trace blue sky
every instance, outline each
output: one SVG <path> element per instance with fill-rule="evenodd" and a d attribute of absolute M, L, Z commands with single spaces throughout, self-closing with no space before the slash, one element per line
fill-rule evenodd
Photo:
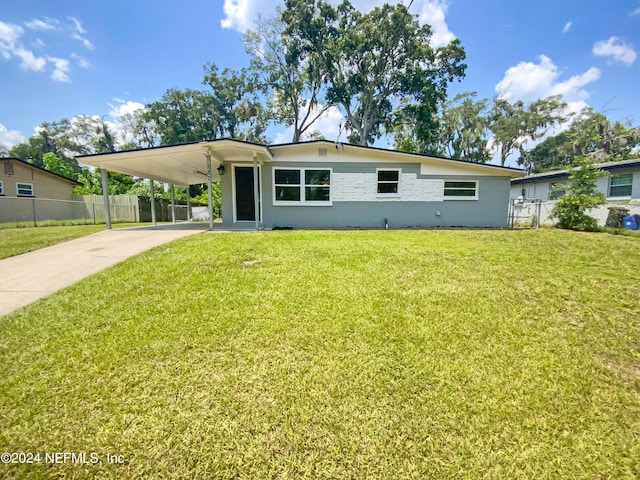
<path fill-rule="evenodd" d="M 160 98 L 168 88 L 202 88 L 203 64 L 214 61 L 219 67 L 241 68 L 249 62 L 241 42 L 242 34 L 258 13 L 269 17 L 279 2 L 272 0 L 192 0 L 188 2 L 135 0 L 102 2 L 69 0 L 29 0 L 20 2 L 0 0 L 0 144 L 8 147 L 30 136 L 40 123 L 82 114 L 99 116 L 116 123 L 118 115 Z M 451 94 L 475 90 L 482 98 L 499 94 L 509 99 L 529 100 L 560 93 L 575 111 L 588 104 L 615 120 L 630 119 L 635 126 L 640 125 L 640 96 L 638 85 L 640 78 L 640 0 L 618 0 L 605 4 L 592 0 L 532 0 L 528 1 L 500 0 L 413 0 L 410 10 L 434 28 L 434 44 L 443 44 L 455 37 L 460 38 L 467 52 L 467 77 L 451 87 Z M 341 115 L 335 110 L 317 126 L 329 139 L 335 138 Z M 269 131 L 272 141 L 283 142 L 291 140 L 285 129 L 275 127 Z M 356 7 L 364 11 L 384 2 L 365 0 L 351 0 Z"/>

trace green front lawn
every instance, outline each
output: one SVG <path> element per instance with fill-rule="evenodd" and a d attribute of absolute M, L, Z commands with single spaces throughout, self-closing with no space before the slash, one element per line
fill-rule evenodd
<path fill-rule="evenodd" d="M 77 226 L 60 226 L 5 229 L 0 229 L 0 259 L 25 253 L 59 243 L 94 233 L 105 229 L 105 225 L 81 225 Z"/>
<path fill-rule="evenodd" d="M 640 240 L 630 237 L 560 231 L 459 231 L 308 231 L 200 234 L 151 250 L 2 319 L 0 327 L 0 448 L 8 452 L 41 452 L 41 465 L 0 465 L 0 477 L 19 478 L 410 479 L 473 478 L 637 478 L 640 474 Z M 102 463 L 95 465 L 72 463 L 45 464 L 45 452 L 94 453 Z M 122 455 L 123 463 L 107 464 L 107 455 Z"/>

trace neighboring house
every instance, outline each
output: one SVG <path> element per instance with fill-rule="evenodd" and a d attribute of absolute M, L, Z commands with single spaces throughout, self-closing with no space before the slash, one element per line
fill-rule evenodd
<path fill-rule="evenodd" d="M 510 180 L 524 174 L 521 170 L 444 158 L 332 142 L 322 140 L 292 144 L 265 146 L 234 140 L 223 139 L 189 144 L 78 157 L 80 162 L 101 168 L 182 186 L 206 182 L 208 170 L 213 181 L 221 181 L 223 228 L 385 227 L 394 228 L 421 226 L 505 227 L 507 223 Z"/>
<path fill-rule="evenodd" d="M 67 210 L 71 211 L 72 207 L 70 203 L 50 201 L 49 200 L 72 200 L 72 188 L 79 183 L 16 158 L 0 158 L 0 222 L 9 222 L 29 220 L 33 219 L 33 209 L 38 208 L 38 218 L 69 218 Z M 45 202 L 39 199 L 49 199 Z"/>
<path fill-rule="evenodd" d="M 598 164 L 599 169 L 609 172 L 610 176 L 599 177 L 597 183 L 598 190 L 606 195 L 607 201 L 605 205 L 592 210 L 590 214 L 596 218 L 601 226 L 605 224 L 608 213 L 608 208 L 613 206 L 626 208 L 632 213 L 640 213 L 640 159 L 625 160 Z M 525 217 L 532 211 L 532 200 L 538 200 L 542 202 L 541 215 L 541 223 L 551 223 L 549 215 L 557 199 L 564 195 L 565 191 L 563 187 L 569 183 L 569 170 L 559 170 L 525 176 L 511 180 L 511 192 L 510 196 L 515 206 L 516 214 Z"/>

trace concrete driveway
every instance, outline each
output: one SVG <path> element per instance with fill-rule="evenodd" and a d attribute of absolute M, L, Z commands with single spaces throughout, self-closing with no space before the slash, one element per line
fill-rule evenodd
<path fill-rule="evenodd" d="M 190 228 L 166 228 L 168 227 L 108 230 L 55 245 L 21 255 L 0 260 L 0 317 L 7 314 L 38 299 L 74 283 L 88 276 L 151 248 L 183 237 L 201 232 L 206 227 L 198 225 Z"/>

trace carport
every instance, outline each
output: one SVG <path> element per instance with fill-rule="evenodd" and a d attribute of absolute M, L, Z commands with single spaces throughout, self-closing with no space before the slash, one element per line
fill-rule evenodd
<path fill-rule="evenodd" d="M 185 144 L 109 153 L 78 156 L 78 162 L 99 168 L 101 173 L 102 187 L 105 204 L 107 230 L 111 228 L 111 222 L 107 176 L 108 171 L 149 179 L 151 183 L 151 203 L 152 223 L 156 225 L 155 212 L 154 182 L 159 181 L 170 185 L 172 216 L 175 222 L 175 209 L 174 186 L 188 187 L 194 184 L 207 184 L 208 196 L 209 230 L 213 230 L 212 183 L 220 180 L 230 162 L 250 165 L 253 169 L 253 186 L 252 190 L 255 213 L 255 229 L 260 229 L 259 198 L 259 178 L 258 171 L 259 165 L 274 158 L 267 146 L 229 139 L 219 139 Z M 187 195 L 187 206 L 189 209 L 189 196 Z"/>

